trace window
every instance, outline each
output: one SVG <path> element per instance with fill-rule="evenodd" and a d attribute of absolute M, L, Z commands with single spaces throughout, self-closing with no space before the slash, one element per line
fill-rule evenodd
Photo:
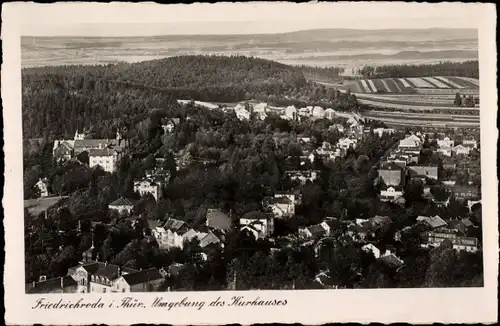
<path fill-rule="evenodd" d="M 102 290 L 103 293 L 106 293 L 107 288 L 106 290 L 105 286 Z"/>

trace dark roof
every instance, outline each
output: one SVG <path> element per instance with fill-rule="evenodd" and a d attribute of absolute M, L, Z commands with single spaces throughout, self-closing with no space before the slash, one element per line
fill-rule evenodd
<path fill-rule="evenodd" d="M 84 139 L 82 140 L 75 140 L 74 147 L 76 148 L 80 147 L 85 148 L 99 148 L 99 145 L 103 146 L 101 147 L 115 146 L 117 142 L 116 139 Z"/>
<path fill-rule="evenodd" d="M 26 285 L 26 293 L 34 294 L 39 293 L 45 293 L 54 291 L 70 287 L 77 287 L 77 282 L 70 276 L 65 276 L 61 277 L 53 278 L 42 282 L 30 283 Z"/>
<path fill-rule="evenodd" d="M 217 209 L 208 209 L 206 214 L 207 226 L 214 228 L 226 230 L 229 230 L 231 227 L 231 218 L 219 210 Z"/>
<path fill-rule="evenodd" d="M 380 261 L 387 266 L 393 268 L 397 268 L 403 265 L 403 262 L 393 254 L 388 254 L 390 255 L 383 256 L 379 258 Z"/>
<path fill-rule="evenodd" d="M 387 162 L 389 163 L 384 163 L 380 166 L 379 170 L 396 170 L 400 171 L 403 169 L 400 166 L 392 162 Z"/>
<path fill-rule="evenodd" d="M 128 274 L 122 276 L 129 285 L 134 285 L 142 283 L 145 283 L 149 281 L 153 281 L 161 279 L 163 279 L 163 276 L 162 276 L 157 268 L 151 268 L 149 269 L 143 270 Z"/>
<path fill-rule="evenodd" d="M 307 228 L 312 235 L 315 236 L 321 236 L 325 234 L 326 234 L 327 231 L 319 224 L 315 225 L 314 225 Z"/>
<path fill-rule="evenodd" d="M 254 219 L 256 220 L 267 219 L 274 215 L 272 214 L 268 214 L 263 212 L 257 211 L 253 211 L 245 214 L 244 214 L 242 218 L 245 219 Z"/>
<path fill-rule="evenodd" d="M 104 149 L 89 149 L 88 154 L 89 152 L 89 156 L 112 156 L 116 150 L 114 149 L 106 148 L 102 148 Z"/>
<path fill-rule="evenodd" d="M 467 228 L 475 225 L 467 218 L 463 219 L 461 221 Z"/>
<path fill-rule="evenodd" d="M 93 273 L 96 276 L 100 276 L 105 277 L 109 279 L 115 279 L 118 277 L 120 268 L 118 265 L 110 264 L 109 263 L 97 262 L 98 266 L 97 270 Z M 126 267 L 122 267 L 124 268 L 121 268 L 122 272 L 127 273 L 132 273 L 137 272 L 137 270 L 130 268 Z"/>
<path fill-rule="evenodd" d="M 181 221 L 176 219 L 170 218 L 163 226 L 164 228 L 175 232 L 179 232 L 183 233 L 187 232 L 190 228 L 184 221 Z"/>
<path fill-rule="evenodd" d="M 134 206 L 136 201 L 133 199 L 129 199 L 122 197 L 110 203 L 109 206 Z"/>

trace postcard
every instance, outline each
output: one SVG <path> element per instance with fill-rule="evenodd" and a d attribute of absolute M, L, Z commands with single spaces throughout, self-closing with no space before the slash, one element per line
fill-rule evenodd
<path fill-rule="evenodd" d="M 163 5 L 151 3 L 17 3 L 2 5 L 2 92 L 5 152 L 4 219 L 5 236 L 4 295 L 6 324 L 49 324 L 53 325 L 154 323 L 188 325 L 295 323 L 314 325 L 337 322 L 382 323 L 496 323 L 497 314 L 498 236 L 497 150 L 496 17 L 494 4 L 377 2 L 373 3 L 232 3 Z"/>

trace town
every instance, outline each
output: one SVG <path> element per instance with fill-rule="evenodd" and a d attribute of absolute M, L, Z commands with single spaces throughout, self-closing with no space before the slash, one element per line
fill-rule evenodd
<path fill-rule="evenodd" d="M 71 120 L 70 126 L 58 125 L 63 131 L 58 138 L 45 128 L 43 137 L 30 137 L 24 143 L 26 293 L 100 293 L 178 291 L 277 289 L 313 289 L 482 286 L 482 240 L 480 137 L 479 128 L 474 126 L 390 125 L 363 114 L 352 94 L 338 90 L 325 98 L 332 106 L 321 106 L 318 101 L 304 99 L 282 107 L 276 102 L 250 99 L 229 103 L 168 98 L 136 115 L 113 112 L 114 122 L 102 122 L 94 118 Z M 79 89 L 59 90 L 76 99 L 87 95 L 86 80 Z M 129 101 L 125 96 L 147 96 L 142 89 L 131 95 L 118 90 L 115 101 Z M 308 83 L 302 87 L 318 87 L 324 93 L 326 88 Z"/>

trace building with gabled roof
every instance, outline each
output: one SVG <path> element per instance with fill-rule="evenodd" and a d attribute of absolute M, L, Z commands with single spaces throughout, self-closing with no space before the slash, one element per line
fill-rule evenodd
<path fill-rule="evenodd" d="M 34 294 L 57 293 L 77 293 L 78 284 L 72 277 L 67 275 L 67 276 L 58 277 L 38 282 L 34 282 L 26 284 L 26 294 Z"/>
<path fill-rule="evenodd" d="M 432 229 L 435 229 L 447 226 L 447 222 L 446 222 L 441 218 L 437 215 L 433 217 L 423 216 L 418 216 L 416 221 L 426 225 Z"/>
<path fill-rule="evenodd" d="M 124 293 L 133 292 L 152 292 L 157 290 L 161 286 L 165 279 L 164 277 L 156 267 L 147 269 L 123 275 L 114 281 L 112 288 L 112 292 L 126 292 Z"/>
<path fill-rule="evenodd" d="M 130 214 L 136 202 L 134 199 L 130 199 L 123 197 L 121 197 L 116 200 L 112 202 L 108 205 L 108 209 L 117 211 L 119 214 L 123 214 L 127 213 Z"/>
<path fill-rule="evenodd" d="M 162 183 L 161 181 L 154 181 L 148 178 L 144 178 L 146 179 L 135 180 L 134 183 L 134 191 L 139 193 L 142 196 L 147 194 L 151 194 L 155 199 L 157 201 L 161 198 L 163 194 L 163 190 Z"/>
<path fill-rule="evenodd" d="M 404 169 L 398 165 L 392 162 L 388 162 L 390 163 L 385 163 L 380 166 L 378 170 L 378 175 L 382 182 L 383 181 L 386 186 L 404 186 L 405 182 L 404 173 Z"/>

